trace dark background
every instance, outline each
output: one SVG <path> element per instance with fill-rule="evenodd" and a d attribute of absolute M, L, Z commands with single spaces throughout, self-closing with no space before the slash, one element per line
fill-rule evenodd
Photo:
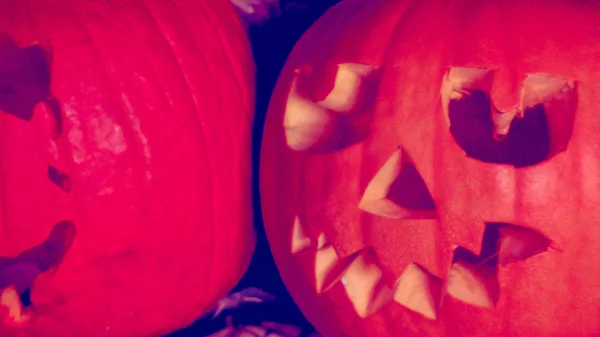
<path fill-rule="evenodd" d="M 231 292 L 235 292 L 252 286 L 263 289 L 277 298 L 275 303 L 263 305 L 248 304 L 229 313 L 235 324 L 250 324 L 268 320 L 286 324 L 291 324 L 302 328 L 304 337 L 315 331 L 294 303 L 282 282 L 272 257 L 263 226 L 258 186 L 259 174 L 259 159 L 264 120 L 272 91 L 288 55 L 296 42 L 311 24 L 329 8 L 341 0 L 280 0 L 281 15 L 259 26 L 250 27 L 250 38 L 257 67 L 257 91 L 256 114 L 253 136 L 253 195 L 254 221 L 257 234 L 257 246 L 249 268 L 244 277 Z M 200 319 L 190 327 L 171 334 L 165 337 L 204 336 L 216 332 L 225 326 L 225 314 L 214 320 L 208 318 Z"/>

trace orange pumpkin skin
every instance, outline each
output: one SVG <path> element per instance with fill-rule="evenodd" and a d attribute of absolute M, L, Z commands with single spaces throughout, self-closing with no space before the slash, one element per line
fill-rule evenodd
<path fill-rule="evenodd" d="M 595 5 L 565 1 L 372 1 L 348 0 L 331 9 L 310 28 L 291 53 L 276 86 L 267 115 L 261 154 L 261 199 L 266 230 L 282 278 L 299 307 L 321 333 L 330 336 L 600 336 L 600 268 L 598 262 L 600 182 L 600 121 L 595 115 L 600 109 L 598 56 L 600 9 Z"/>
<path fill-rule="evenodd" d="M 34 281 L 30 296 L 33 304 L 20 314 L 32 313 L 29 320 L 17 323 L 14 286 L 5 288 L 0 299 L 0 336 L 161 336 L 190 324 L 238 282 L 250 261 L 255 242 L 251 205 L 251 134 L 254 104 L 254 66 L 244 27 L 228 0 L 206 2 L 193 0 L 164 1 L 54 1 L 20 0 L 0 2 L 0 238 L 0 284 L 23 281 L 18 272 L 42 271 Z M 41 244 L 55 227 L 55 243 Z M 21 262 L 9 270 L 5 263 Z"/>

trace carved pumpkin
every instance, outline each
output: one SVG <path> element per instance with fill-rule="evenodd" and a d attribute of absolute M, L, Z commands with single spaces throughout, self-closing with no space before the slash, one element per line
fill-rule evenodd
<path fill-rule="evenodd" d="M 556 1 L 345 1 L 328 11 L 301 39 L 289 57 L 273 95 L 266 120 L 261 159 L 261 200 L 267 234 L 281 275 L 295 301 L 318 330 L 326 336 L 600 336 L 600 265 L 596 259 L 600 252 L 600 143 L 599 94 L 600 8 L 580 2 Z"/>
<path fill-rule="evenodd" d="M 229 291 L 242 277 L 256 242 L 251 222 L 250 158 L 254 97 L 254 67 L 244 27 L 228 1 L 41 1 L 1 1 L 0 7 L 0 200 L 0 336 L 160 336 L 187 325 Z"/>

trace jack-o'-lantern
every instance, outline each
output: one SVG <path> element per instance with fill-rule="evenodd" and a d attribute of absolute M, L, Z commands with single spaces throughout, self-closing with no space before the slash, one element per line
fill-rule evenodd
<path fill-rule="evenodd" d="M 591 2 L 553 1 L 435 1 L 347 0 L 331 9 L 310 28 L 293 50 L 279 79 L 267 115 L 261 155 L 261 199 L 266 230 L 278 268 L 293 298 L 313 325 L 326 336 L 473 336 L 600 336 L 600 244 L 600 118 L 596 118 L 600 107 L 600 7 Z"/>
<path fill-rule="evenodd" d="M 228 0 L 203 1 L 193 0 L 127 0 L 121 1 L 9 0 L 0 2 L 0 335 L 8 337 L 75 336 L 161 336 L 193 322 L 239 281 L 248 265 L 255 244 L 251 205 L 251 134 L 254 106 L 254 66 L 245 27 Z"/>

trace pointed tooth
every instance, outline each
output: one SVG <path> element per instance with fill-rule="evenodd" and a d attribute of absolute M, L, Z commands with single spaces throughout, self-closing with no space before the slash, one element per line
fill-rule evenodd
<path fill-rule="evenodd" d="M 333 282 L 326 283 L 330 277 L 331 273 L 335 268 L 336 264 L 339 262 L 339 258 L 332 245 L 328 246 L 318 250 L 316 254 L 315 267 L 316 289 L 319 294 L 329 289 Z"/>
<path fill-rule="evenodd" d="M 437 318 L 437 309 L 440 297 L 441 281 L 426 272 L 416 264 L 409 264 L 404 271 L 396 283 L 396 290 L 394 296 L 394 300 L 407 308 L 420 314 L 429 319 L 434 320 Z"/>
<path fill-rule="evenodd" d="M 317 239 L 317 249 L 320 249 L 324 247 L 324 246 L 329 243 L 327 241 L 324 233 L 320 233 Z"/>
<path fill-rule="evenodd" d="M 367 317 L 378 311 L 393 299 L 393 290 L 384 283 L 382 276 L 382 271 L 378 265 L 368 259 L 367 254 L 357 254 L 356 258 L 349 266 L 343 276 L 345 290 L 358 315 L 363 318 Z"/>
<path fill-rule="evenodd" d="M 294 220 L 292 231 L 291 250 L 292 254 L 297 254 L 305 252 L 309 250 L 313 247 L 313 242 L 307 233 L 298 216 L 296 216 Z"/>
<path fill-rule="evenodd" d="M 490 308 L 494 307 L 494 303 L 493 294 L 486 281 L 482 276 L 473 271 L 472 267 L 469 266 L 460 262 L 456 262 L 450 268 L 448 277 L 446 293 L 452 297 L 463 302 L 479 307 Z"/>
<path fill-rule="evenodd" d="M 305 151 L 319 146 L 322 142 L 336 127 L 336 119 L 327 109 L 312 101 L 307 93 L 305 88 L 309 70 L 305 67 L 299 69 L 295 72 L 287 102 L 283 123 L 285 130 L 285 134 L 288 146 L 297 151 Z"/>
<path fill-rule="evenodd" d="M 358 254 L 357 253 L 341 258 L 339 256 L 332 245 L 325 241 L 315 254 L 315 271 L 316 289 L 318 293 L 326 292 L 338 282 L 347 268 L 354 260 Z M 320 235 L 321 240 L 325 240 L 324 235 Z"/>

